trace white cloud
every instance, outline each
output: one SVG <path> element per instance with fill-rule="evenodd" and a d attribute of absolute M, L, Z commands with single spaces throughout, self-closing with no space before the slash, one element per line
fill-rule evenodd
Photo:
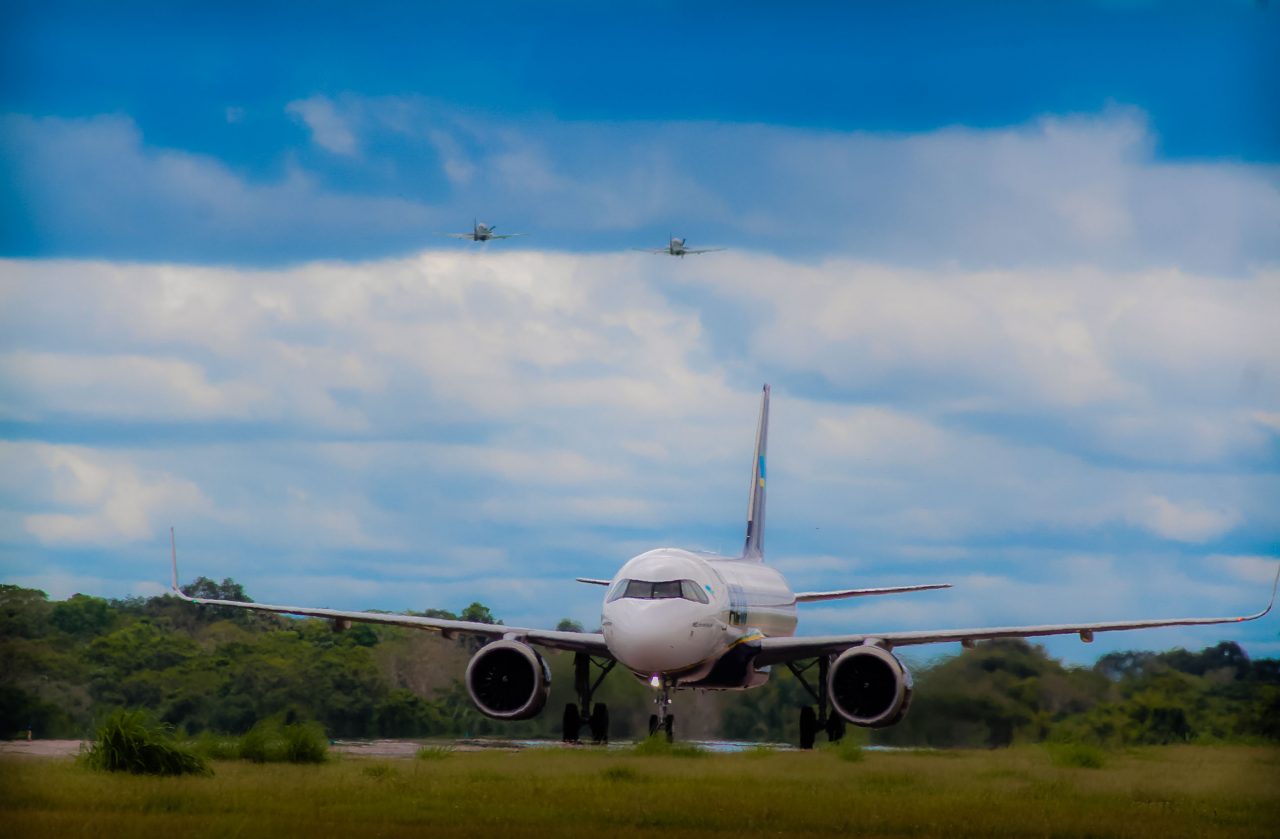
<path fill-rule="evenodd" d="M 1204 543 L 1227 532 L 1241 520 L 1240 513 L 1230 509 L 1211 508 L 1195 503 L 1178 503 L 1160 496 L 1151 496 L 1142 500 L 1131 514 L 1131 519 L 1159 536 L 1172 540 L 1191 543 Z"/>
<path fill-rule="evenodd" d="M 306 125 L 310 131 L 314 142 L 323 148 L 335 154 L 350 156 L 356 155 L 358 151 L 356 138 L 345 118 L 335 108 L 332 102 L 325 97 L 318 96 L 291 102 L 286 106 L 286 112 Z"/>
<path fill-rule="evenodd" d="M 1275 556 L 1237 555 L 1212 555 L 1206 559 L 1206 566 L 1215 573 L 1224 569 L 1237 579 L 1262 585 L 1270 584 L 1276 579 L 1277 571 L 1280 567 L 1280 557 Z"/>
<path fill-rule="evenodd" d="M 67 545 L 118 544 L 153 539 L 165 517 L 210 513 L 210 503 L 195 483 L 163 472 L 139 469 L 126 458 L 81 447 L 55 446 L 44 444 L 0 443 L 0 458 L 9 470 L 0 488 L 4 495 L 17 500 L 7 503 L 6 518 L 20 518 L 23 529 L 42 545 Z"/>

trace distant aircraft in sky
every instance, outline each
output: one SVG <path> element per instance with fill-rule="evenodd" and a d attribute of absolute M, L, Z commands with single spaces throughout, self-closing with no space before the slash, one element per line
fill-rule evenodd
<path fill-rule="evenodd" d="M 811 748 L 821 730 L 834 742 L 843 736 L 846 722 L 866 728 L 895 725 L 907 713 L 913 690 L 912 676 L 892 650 L 911 645 L 957 642 L 966 647 L 986 639 L 1073 635 L 1090 643 L 1097 632 L 1251 621 L 1268 614 L 1274 602 L 1280 571 L 1265 610 L 1239 617 L 1183 618 L 937 630 L 879 631 L 806 637 L 796 636 L 797 604 L 948 588 L 949 583 L 794 592 L 779 571 L 764 564 L 767 441 L 770 389 L 764 385 L 754 451 L 744 545 L 740 556 L 729 557 L 667 547 L 647 551 L 627 561 L 610 579 L 577 578 L 579 582 L 606 587 L 599 633 L 524 628 L 417 616 L 204 599 L 186 596 L 179 588 L 175 543 L 172 558 L 172 585 L 175 595 L 190 602 L 330 619 L 338 631 L 357 621 L 438 631 L 449 637 L 470 634 L 490 641 L 471 657 L 464 682 L 475 707 L 492 719 L 523 720 L 541 713 L 550 693 L 550 669 L 536 648 L 573 652 L 575 702 L 564 707 L 563 738 L 577 742 L 585 725 L 595 742 L 606 742 L 609 734 L 609 711 L 605 703 L 593 703 L 593 693 L 617 664 L 654 689 L 657 712 L 650 717 L 649 732 L 673 737 L 672 693 L 682 689 L 741 690 L 765 685 L 775 664 L 788 667 L 813 701 L 800 708 L 800 747 Z"/>
<path fill-rule="evenodd" d="M 648 253 L 663 254 L 682 257 L 688 255 L 695 255 L 713 252 L 724 251 L 724 248 L 690 249 L 686 247 L 686 239 L 672 236 L 667 247 L 650 249 L 636 248 L 634 250 Z"/>
<path fill-rule="evenodd" d="M 473 230 L 465 233 L 447 233 L 441 234 L 449 237 L 470 240 L 476 242 L 484 242 L 510 238 L 527 235 L 523 233 L 500 234 L 494 233 L 496 226 L 478 222 L 478 220 L 473 220 Z"/>

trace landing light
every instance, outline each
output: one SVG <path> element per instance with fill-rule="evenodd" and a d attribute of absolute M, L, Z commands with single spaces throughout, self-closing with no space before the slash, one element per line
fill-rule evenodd
<path fill-rule="evenodd" d="M 661 679 L 660 675 L 655 673 L 656 674 L 651 675 L 649 682 L 650 686 L 656 689 L 661 686 Z"/>

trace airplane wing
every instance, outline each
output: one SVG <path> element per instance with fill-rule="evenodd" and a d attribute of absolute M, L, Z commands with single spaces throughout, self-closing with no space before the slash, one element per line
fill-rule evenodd
<path fill-rule="evenodd" d="M 666 254 L 670 253 L 670 248 L 632 248 L 633 251 L 655 254 Z"/>
<path fill-rule="evenodd" d="M 585 652 L 591 655 L 612 658 L 601 633 L 532 629 L 491 624 L 390 613 L 338 610 L 313 607 L 278 605 L 191 597 L 182 592 L 178 584 L 176 546 L 173 552 L 171 589 L 173 594 L 185 601 L 198 604 L 239 608 L 257 611 L 321 618 L 337 621 L 369 623 L 400 626 L 440 632 L 446 637 L 461 635 L 479 636 L 491 640 L 508 638 L 547 648 L 577 652 Z"/>
<path fill-rule="evenodd" d="M 574 579 L 578 582 L 593 585 L 604 586 L 608 586 L 611 581 L 606 579 L 588 578 L 579 577 Z"/>
<path fill-rule="evenodd" d="M 476 236 L 472 233 L 439 233 L 435 235 L 438 235 L 452 238 L 474 240 Z"/>
<path fill-rule="evenodd" d="M 495 234 L 490 233 L 489 239 L 504 239 L 527 235 L 526 233 Z"/>
<path fill-rule="evenodd" d="M 683 255 L 695 255 L 716 252 L 725 251 L 727 248 L 712 248 L 708 249 L 687 249 L 683 251 Z"/>
<path fill-rule="evenodd" d="M 888 648 L 946 642 L 960 642 L 966 645 L 976 641 L 1003 638 L 1020 638 L 1078 634 L 1082 641 L 1091 641 L 1095 633 L 1102 632 L 1180 626 L 1237 623 L 1256 620 L 1268 614 L 1274 605 L 1277 587 L 1280 583 L 1280 569 L 1278 569 L 1269 603 L 1262 611 L 1243 616 L 1204 618 L 1183 618 L 1068 624 L 915 631 L 803 637 L 767 637 L 758 641 L 760 651 L 754 659 L 756 665 L 761 666 L 793 660 L 835 654 L 861 644 L 877 644 Z"/>
<path fill-rule="evenodd" d="M 796 593 L 795 598 L 797 602 L 817 602 L 865 596 L 881 595 L 950 588 L 952 584 L 925 584 L 905 586 L 840 590 Z"/>

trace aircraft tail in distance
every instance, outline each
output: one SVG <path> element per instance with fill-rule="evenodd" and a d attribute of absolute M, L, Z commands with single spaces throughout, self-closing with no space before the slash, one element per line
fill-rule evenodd
<path fill-rule="evenodd" d="M 749 502 L 743 558 L 756 561 L 763 561 L 766 508 L 766 465 L 770 385 L 764 384 L 762 393 Z"/>

